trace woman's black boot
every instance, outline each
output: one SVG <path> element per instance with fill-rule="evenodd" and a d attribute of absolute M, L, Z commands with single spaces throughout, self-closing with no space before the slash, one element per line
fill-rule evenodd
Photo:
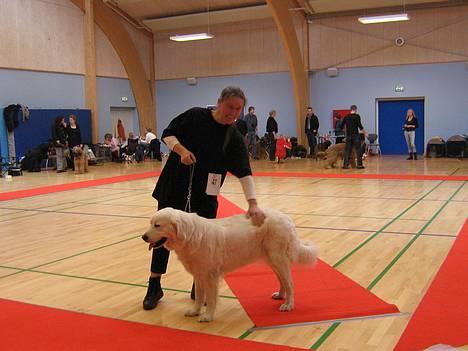
<path fill-rule="evenodd" d="M 412 160 L 413 158 L 413 154 L 411 153 L 409 153 L 409 158 L 408 156 L 407 160 Z"/>
<path fill-rule="evenodd" d="M 417 153 L 413 153 L 413 159 L 416 160 L 417 160 Z"/>
<path fill-rule="evenodd" d="M 148 290 L 143 302 L 143 306 L 144 310 L 150 310 L 154 309 L 157 305 L 158 301 L 162 298 L 164 294 L 161 288 L 160 281 L 160 276 L 156 277 L 150 277 L 149 279 Z"/>

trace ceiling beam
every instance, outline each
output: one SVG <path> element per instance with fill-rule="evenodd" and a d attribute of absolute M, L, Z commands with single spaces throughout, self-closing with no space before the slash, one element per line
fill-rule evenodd
<path fill-rule="evenodd" d="M 260 19 L 271 18 L 271 12 L 267 5 L 260 5 L 233 9 L 214 11 L 206 11 L 202 13 L 189 14 L 177 16 L 166 17 L 162 18 L 148 19 L 143 20 L 144 24 L 155 32 L 168 30 L 202 26 L 212 25 L 226 23 L 230 23 Z"/>
<path fill-rule="evenodd" d="M 302 120 L 302 114 L 307 108 L 309 100 L 309 88 L 308 72 L 305 68 L 294 24 L 288 6 L 288 1 L 282 0 L 267 0 L 267 3 L 270 8 L 285 49 L 292 78 L 295 101 L 296 113 L 296 130 L 299 142 L 302 143 L 304 132 Z"/>
<path fill-rule="evenodd" d="M 120 58 L 123 65 L 126 71 L 130 82 L 137 106 L 140 130 L 149 127 L 156 131 L 156 113 L 152 93 L 149 84 L 154 84 L 154 82 L 146 79 L 146 73 L 143 65 L 137 53 L 138 51 L 132 39 L 120 21 L 120 17 L 100 0 L 93 0 L 95 22 L 101 29 L 107 37 Z M 70 1 L 84 11 L 84 0 L 71 0 Z"/>

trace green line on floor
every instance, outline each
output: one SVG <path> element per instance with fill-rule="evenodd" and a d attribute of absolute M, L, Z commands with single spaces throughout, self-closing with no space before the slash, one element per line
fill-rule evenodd
<path fill-rule="evenodd" d="M 449 203 L 458 193 L 462 189 L 466 182 L 465 180 L 457 189 L 444 203 L 439 209 L 408 243 L 383 270 L 369 285 L 366 289 L 370 290 L 376 285 L 391 268 L 402 256 L 415 241 L 424 231 L 435 219 Z M 342 322 L 337 322 L 328 328 L 325 332 L 314 344 L 311 348 L 317 350 L 326 340 L 337 328 Z M 441 183 L 440 183 L 429 192 L 420 199 L 421 200 L 430 193 L 438 187 Z M 410 207 L 410 208 L 414 206 L 417 202 Z"/>

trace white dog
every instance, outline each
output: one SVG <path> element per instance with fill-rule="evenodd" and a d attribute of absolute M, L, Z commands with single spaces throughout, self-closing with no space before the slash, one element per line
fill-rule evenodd
<path fill-rule="evenodd" d="M 317 249 L 311 244 L 301 243 L 297 235 L 294 224 L 290 218 L 284 214 L 272 209 L 264 209 L 266 217 L 264 224 L 259 227 L 253 225 L 246 215 L 238 215 L 221 219 L 205 219 L 193 213 L 188 213 L 170 208 L 165 208 L 155 213 L 151 219 L 151 226 L 142 237 L 152 247 L 163 244 L 169 250 L 174 250 L 187 271 L 193 275 L 195 283 L 195 305 L 184 314 L 188 316 L 199 316 L 199 322 L 212 322 L 217 300 L 219 279 L 225 274 L 247 264 L 263 258 L 277 275 L 280 285 L 280 290 L 272 294 L 272 299 L 285 299 L 284 303 L 280 306 L 279 311 L 291 311 L 294 307 L 293 285 L 290 267 L 291 263 L 314 264 L 317 256 Z M 201 314 L 201 307 L 206 304 L 206 310 Z"/>

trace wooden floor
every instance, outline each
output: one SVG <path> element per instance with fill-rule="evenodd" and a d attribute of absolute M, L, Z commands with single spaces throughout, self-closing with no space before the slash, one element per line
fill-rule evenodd
<path fill-rule="evenodd" d="M 172 255 L 168 274 L 164 277 L 165 297 L 155 311 L 142 311 L 142 299 L 146 291 L 150 254 L 140 236 L 145 230 L 157 204 L 151 196 L 156 178 L 117 183 L 0 202 L 0 298 L 9 299 L 103 316 L 205 333 L 270 343 L 323 350 L 392 350 L 448 252 L 468 213 L 468 186 L 465 181 L 430 181 L 254 177 L 260 206 L 278 208 L 292 217 L 302 238 L 314 241 L 320 250 L 320 258 L 388 302 L 395 304 L 404 312 L 401 316 L 342 322 L 327 338 L 325 334 L 332 324 L 327 323 L 246 333 L 253 325 L 236 299 L 221 296 L 215 322 L 205 324 L 182 315 L 191 302 L 189 298 L 191 278 Z M 402 157 L 370 157 L 364 170 L 323 170 L 322 163 L 314 160 L 291 160 L 279 165 L 264 161 L 253 161 L 254 171 L 309 171 L 327 173 L 357 173 L 443 175 L 468 175 L 468 162 L 455 159 L 434 159 L 407 161 Z M 93 166 L 89 175 L 75 175 L 70 172 L 58 174 L 54 172 L 28 173 L 9 181 L 0 178 L 0 193 L 42 186 L 67 183 L 159 169 L 160 163 L 148 161 L 142 164 Z M 228 176 L 221 194 L 244 209 L 246 205 L 238 180 Z M 221 295 L 233 296 L 224 282 L 221 286 Z"/>

